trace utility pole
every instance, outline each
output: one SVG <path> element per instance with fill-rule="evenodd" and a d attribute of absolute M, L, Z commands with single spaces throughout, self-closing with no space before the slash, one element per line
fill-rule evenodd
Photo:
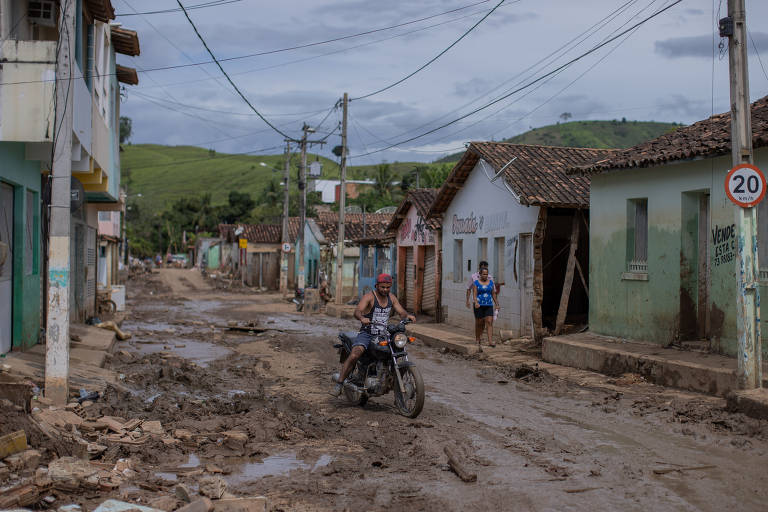
<path fill-rule="evenodd" d="M 739 285 L 737 301 L 737 314 L 738 360 L 737 378 L 740 389 L 760 388 L 762 383 L 760 318 L 759 309 L 760 300 L 758 283 L 757 214 L 757 206 L 747 208 L 737 207 L 736 218 L 739 229 L 738 251 L 737 258 Z M 729 66 L 730 86 L 732 163 L 734 167 L 742 163 L 753 164 L 751 116 L 749 97 L 746 18 L 744 0 L 728 0 L 728 18 L 720 21 L 721 36 L 729 37 Z"/>
<path fill-rule="evenodd" d="M 343 96 L 343 112 L 341 136 L 342 142 L 340 172 L 340 195 L 339 218 L 337 253 L 336 288 L 336 304 L 340 305 L 343 304 L 343 267 L 345 243 L 345 220 L 346 186 L 346 164 L 347 142 L 348 95 L 349 94 L 345 92 Z"/>
<path fill-rule="evenodd" d="M 284 167 L 284 194 L 281 237 L 283 247 L 286 243 L 290 243 L 288 231 L 289 203 L 289 185 L 290 163 L 290 140 L 286 140 L 285 158 Z M 287 279 L 288 273 L 288 252 L 281 248 L 280 286 L 280 291 L 285 298 L 288 293 Z"/>
<path fill-rule="evenodd" d="M 302 128 L 303 134 L 300 142 L 301 146 L 301 160 L 298 187 L 301 193 L 300 212 L 300 222 L 297 245 L 299 245 L 298 250 L 299 264 L 298 289 L 305 289 L 305 260 L 304 236 L 306 213 L 306 160 L 307 138 L 307 133 L 314 130 L 305 123 Z"/>
<path fill-rule="evenodd" d="M 46 337 L 45 394 L 56 405 L 65 405 L 68 399 L 69 353 L 70 338 L 69 329 L 70 245 L 71 162 L 73 119 L 72 63 L 73 37 L 75 33 L 75 2 L 63 2 L 60 12 L 59 29 L 60 42 L 56 56 L 55 89 L 54 142 L 51 175 L 51 194 L 48 257 L 48 283 Z"/>

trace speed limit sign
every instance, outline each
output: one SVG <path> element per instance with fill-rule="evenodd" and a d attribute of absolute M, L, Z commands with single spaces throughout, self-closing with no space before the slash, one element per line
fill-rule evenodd
<path fill-rule="evenodd" d="M 766 180 L 760 169 L 753 165 L 749 164 L 741 164 L 732 168 L 725 177 L 725 190 L 728 197 L 733 203 L 744 208 L 752 207 L 759 203 L 765 195 L 766 191 Z"/>

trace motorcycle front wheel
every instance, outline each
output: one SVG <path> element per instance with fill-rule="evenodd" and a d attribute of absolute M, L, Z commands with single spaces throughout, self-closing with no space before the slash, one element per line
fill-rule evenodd
<path fill-rule="evenodd" d="M 395 394 L 395 405 L 401 415 L 411 418 L 415 418 L 419 415 L 423 408 L 425 397 L 424 383 L 420 372 L 418 368 L 414 366 L 408 366 L 401 369 L 401 376 L 405 390 L 405 394 L 401 392 L 397 383 L 395 383 L 394 396 Z"/>
<path fill-rule="evenodd" d="M 366 393 L 360 392 L 355 390 L 348 386 L 344 386 L 344 394 L 348 401 L 355 405 L 364 406 L 367 402 L 369 397 Z M 351 380 L 356 381 L 357 370 L 356 369 L 351 378 Z"/>

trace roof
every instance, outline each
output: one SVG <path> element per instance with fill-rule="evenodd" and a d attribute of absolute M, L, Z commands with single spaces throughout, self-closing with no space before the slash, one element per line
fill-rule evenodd
<path fill-rule="evenodd" d="M 140 53 L 140 49 L 138 37 L 136 31 L 122 28 L 114 25 L 110 26 L 110 28 L 112 45 L 117 53 L 119 53 L 130 56 L 138 56 Z"/>
<path fill-rule="evenodd" d="M 230 242 L 235 242 L 234 231 L 237 227 L 242 227 L 244 231 L 243 234 L 248 241 L 254 243 L 272 243 L 279 244 L 282 240 L 282 225 L 278 224 L 219 224 L 218 227 L 220 237 Z M 288 221 L 288 240 L 293 242 L 297 239 L 298 235 L 300 221 L 299 217 L 289 217 Z"/>
<path fill-rule="evenodd" d="M 609 158 L 599 160 L 589 165 L 577 166 L 569 170 L 569 173 L 583 175 L 617 169 L 644 168 L 672 162 L 724 155 L 731 152 L 731 117 L 730 112 L 715 115 L 686 127 L 681 128 L 652 140 L 617 152 Z M 753 148 L 768 146 L 768 95 L 751 104 L 753 141 Z"/>
<path fill-rule="evenodd" d="M 392 214 L 358 213 L 345 213 L 345 240 L 351 240 L 359 244 L 363 240 L 367 241 L 376 240 L 386 241 L 392 238 L 386 231 L 389 224 L 393 216 Z M 338 234 L 339 212 L 319 212 L 316 221 L 326 240 L 335 244 L 338 240 Z"/>
<path fill-rule="evenodd" d="M 428 226 L 433 229 L 439 229 L 439 222 L 435 219 L 428 219 L 428 214 L 439 189 L 429 188 L 420 188 L 409 190 L 407 194 L 394 213 L 392 219 L 386 229 L 393 231 L 398 228 L 402 221 L 406 217 L 411 206 L 415 207 L 418 213 L 422 218 L 427 219 Z"/>
<path fill-rule="evenodd" d="M 94 19 L 106 23 L 115 18 L 115 12 L 110 0 L 85 0 L 84 2 L 88 14 Z"/>
<path fill-rule="evenodd" d="M 559 207 L 570 208 L 587 208 L 589 204 L 589 178 L 582 176 L 568 176 L 565 171 L 570 168 L 606 158 L 617 150 L 515 144 L 495 142 L 472 142 L 460 160 L 453 169 L 438 192 L 429 213 L 432 219 L 444 213 L 479 161 L 485 161 L 490 167 L 489 174 L 497 174 L 504 170 L 503 180 L 520 203 L 527 206 Z"/>
<path fill-rule="evenodd" d="M 116 73 L 118 81 L 130 85 L 138 85 L 139 82 L 137 73 L 135 69 L 126 66 L 116 65 Z"/>

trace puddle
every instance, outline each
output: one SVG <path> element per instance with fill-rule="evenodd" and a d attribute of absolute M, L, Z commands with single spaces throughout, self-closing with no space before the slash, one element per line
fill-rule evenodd
<path fill-rule="evenodd" d="M 178 478 L 177 474 L 168 472 L 158 472 L 154 473 L 154 475 L 159 478 L 163 479 L 167 481 L 172 481 L 174 482 L 178 480 Z"/>
<path fill-rule="evenodd" d="M 246 482 L 255 480 L 267 476 L 279 476 L 286 475 L 292 471 L 297 469 L 301 469 L 314 471 L 319 468 L 326 466 L 332 462 L 333 457 L 327 454 L 321 455 L 314 465 L 309 464 L 304 461 L 297 458 L 294 452 L 283 452 L 266 458 L 261 462 L 246 463 L 231 474 L 225 477 L 229 485 L 237 485 Z"/>
<path fill-rule="evenodd" d="M 173 343 L 162 344 L 136 344 L 136 348 L 139 354 L 144 355 L 160 352 L 173 352 L 184 358 L 204 367 L 214 360 L 224 357 L 232 353 L 231 350 L 223 346 L 212 343 L 203 342 L 182 338 L 176 338 Z M 175 348 L 176 343 L 186 345 L 183 347 Z M 170 349 L 164 349 L 165 345 L 171 347 Z"/>
<path fill-rule="evenodd" d="M 200 463 L 200 459 L 199 458 L 196 454 L 192 453 L 189 456 L 188 462 L 183 464 L 181 464 L 177 467 L 182 468 L 194 468 L 199 467 Z"/>

